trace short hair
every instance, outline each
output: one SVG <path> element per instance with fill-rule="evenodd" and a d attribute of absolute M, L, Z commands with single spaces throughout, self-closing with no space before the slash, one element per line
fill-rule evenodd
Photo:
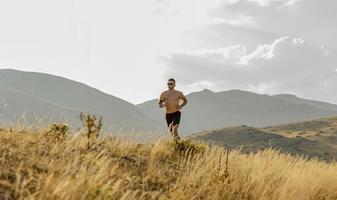
<path fill-rule="evenodd" d="M 168 81 L 173 81 L 175 84 L 175 79 L 173 78 L 169 78 Z"/>

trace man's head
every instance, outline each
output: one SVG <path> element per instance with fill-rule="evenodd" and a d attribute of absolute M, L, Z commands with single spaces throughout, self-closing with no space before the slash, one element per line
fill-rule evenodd
<path fill-rule="evenodd" d="M 169 79 L 168 80 L 167 84 L 169 89 L 174 89 L 175 85 L 175 79 L 171 78 Z"/>

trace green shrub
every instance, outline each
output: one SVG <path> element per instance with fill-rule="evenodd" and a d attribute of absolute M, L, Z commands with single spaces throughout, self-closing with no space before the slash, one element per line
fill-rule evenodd
<path fill-rule="evenodd" d="M 194 143 L 190 140 L 179 140 L 175 141 L 169 142 L 169 145 L 173 146 L 175 151 L 180 154 L 190 153 L 193 154 L 203 153 L 205 150 L 205 145 L 203 144 L 196 144 Z"/>
<path fill-rule="evenodd" d="M 69 129 L 69 126 L 67 124 L 63 123 L 54 123 L 51 125 L 50 126 L 48 131 L 44 133 L 45 138 L 49 141 L 47 142 L 62 142 L 66 140 Z"/>

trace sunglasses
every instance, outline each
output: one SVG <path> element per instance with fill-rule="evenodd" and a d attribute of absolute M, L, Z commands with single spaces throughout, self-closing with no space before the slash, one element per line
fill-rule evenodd
<path fill-rule="evenodd" d="M 173 85 L 173 83 L 167 83 L 167 85 Z"/>

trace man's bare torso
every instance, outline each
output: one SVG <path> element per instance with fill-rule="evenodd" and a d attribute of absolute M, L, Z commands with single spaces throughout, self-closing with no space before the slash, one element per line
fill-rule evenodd
<path fill-rule="evenodd" d="M 172 113 L 180 110 L 178 108 L 180 102 L 181 96 L 182 98 L 182 93 L 180 91 L 176 90 L 168 90 L 164 92 L 163 92 L 160 97 L 164 102 L 164 104 L 166 108 L 166 113 Z"/>

